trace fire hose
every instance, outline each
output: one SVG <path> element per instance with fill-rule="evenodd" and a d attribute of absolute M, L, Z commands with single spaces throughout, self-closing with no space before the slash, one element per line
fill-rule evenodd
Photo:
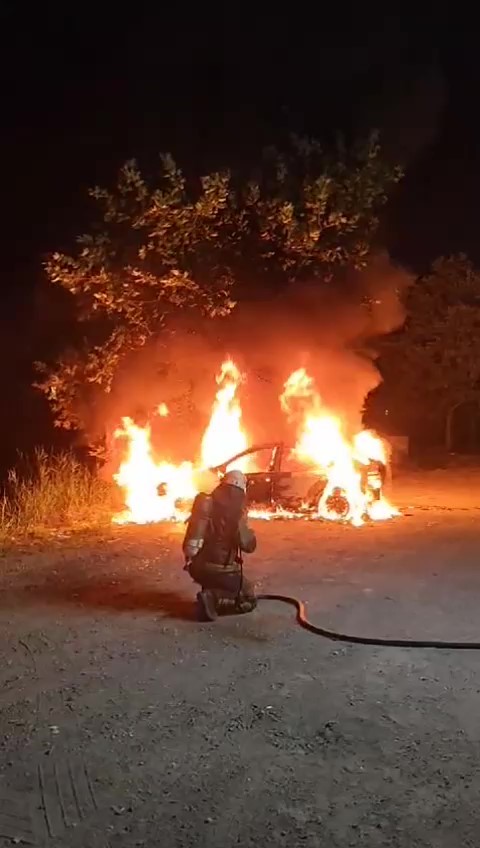
<path fill-rule="evenodd" d="M 258 600 L 276 601 L 287 604 L 296 610 L 296 620 L 301 627 L 309 632 L 332 641 L 346 643 L 376 646 L 407 648 L 420 648 L 462 650 L 480 650 L 480 642 L 460 641 L 451 641 L 416 639 L 406 639 L 371 637 L 367 637 L 355 635 L 350 635 L 324 628 L 309 621 L 306 615 L 304 602 L 292 596 L 277 594 L 260 594 L 256 596 Z"/>
<path fill-rule="evenodd" d="M 269 593 L 265 594 L 256 595 L 257 600 L 274 601 L 284 603 L 296 609 L 296 620 L 301 627 L 309 632 L 334 642 L 366 645 L 383 647 L 440 649 L 449 650 L 480 650 L 480 642 L 415 639 L 408 639 L 373 637 L 352 635 L 328 629 L 312 623 L 307 617 L 304 602 L 293 596 Z M 240 571 L 240 578 L 236 598 L 237 604 L 241 597 L 244 579 L 243 570 L 243 559 L 239 546 L 234 557 Z M 185 562 L 185 570 L 190 571 L 192 556 L 187 556 Z M 197 501 L 201 496 L 197 496 L 196 502 L 203 506 L 203 501 Z M 204 494 L 202 499 L 209 500 Z"/>

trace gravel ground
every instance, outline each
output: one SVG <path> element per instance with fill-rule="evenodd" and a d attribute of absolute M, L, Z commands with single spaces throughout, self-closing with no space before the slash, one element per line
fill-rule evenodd
<path fill-rule="evenodd" d="M 255 613 L 203 625 L 193 619 L 194 586 L 182 570 L 178 551 L 183 527 L 116 528 L 107 537 L 57 538 L 44 548 L 5 553 L 2 562 L 0 617 L 0 845 L 75 846 L 84 848 L 280 846 L 369 846 L 478 848 L 480 836 L 480 785 L 477 774 L 480 751 L 480 653 L 341 646 L 308 634 L 295 624 L 290 608 L 264 601 Z M 480 639 L 478 540 L 478 512 L 475 503 L 480 471 L 436 472 L 395 480 L 395 494 L 406 514 L 393 522 L 358 529 L 313 522 L 256 523 L 260 548 L 247 567 L 262 591 L 294 593 L 308 601 L 309 617 L 330 627 L 371 635 Z"/>

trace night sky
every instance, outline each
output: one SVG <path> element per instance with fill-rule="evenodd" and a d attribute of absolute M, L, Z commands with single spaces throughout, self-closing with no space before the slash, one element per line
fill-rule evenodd
<path fill-rule="evenodd" d="M 275 143 L 288 131 L 305 132 L 328 141 L 339 128 L 349 136 L 375 125 L 383 129 L 388 155 L 404 160 L 408 174 L 390 202 L 381 231 L 394 257 L 416 270 L 423 270 L 437 255 L 463 250 L 480 262 L 478 231 L 480 216 L 480 127 L 477 119 L 480 67 L 474 22 L 451 20 L 441 12 L 382 14 L 360 8 L 351 13 L 346 6 L 313 19 L 310 3 L 289 5 L 289 14 L 243 11 L 241 5 L 215 14 L 207 5 L 191 14 L 186 4 L 173 12 L 139 10 L 130 5 L 128 14 L 87 4 L 43 7 L 33 14 L 19 3 L 3 4 L 0 16 L 2 44 L 2 195 L 5 219 L 1 231 L 2 379 L 9 387 L 12 411 L 19 406 L 13 373 L 25 387 L 31 370 L 34 294 L 42 283 L 41 262 L 48 251 L 68 248 L 75 236 L 88 226 L 89 206 L 85 196 L 89 185 L 110 183 L 124 159 L 135 156 L 145 167 L 154 169 L 158 153 L 169 150 L 187 171 L 198 172 L 223 164 L 250 161 L 264 144 Z M 31 399 L 26 387 L 15 420 L 17 439 L 27 438 L 21 410 L 37 415 L 40 401 Z M 49 429 L 45 410 L 41 427 Z"/>

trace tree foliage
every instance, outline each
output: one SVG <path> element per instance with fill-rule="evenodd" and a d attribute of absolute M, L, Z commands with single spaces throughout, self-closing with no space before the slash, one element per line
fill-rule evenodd
<path fill-rule="evenodd" d="M 387 391 L 395 394 L 394 403 L 401 408 L 400 416 L 407 426 L 414 427 L 418 421 L 445 424 L 449 413 L 456 405 L 473 400 L 480 401 L 480 274 L 464 254 L 436 260 L 429 274 L 418 279 L 408 291 L 406 301 L 407 319 L 403 329 L 389 340 L 383 350 L 382 365 Z"/>
<path fill-rule="evenodd" d="M 390 186 L 400 178 L 399 171 L 384 164 L 376 135 L 371 136 L 368 142 L 348 152 L 339 147 L 334 156 L 326 156 L 316 143 L 294 139 L 286 152 L 268 151 L 256 174 L 244 176 L 224 171 L 210 174 L 197 182 L 187 180 L 170 156 L 162 156 L 158 182 L 146 180 L 134 160 L 123 165 L 114 191 L 97 188 L 90 191 L 100 215 L 90 233 L 79 237 L 77 249 L 72 255 L 54 253 L 45 265 L 50 282 L 67 290 L 74 298 L 83 341 L 65 352 L 57 363 L 41 366 L 43 375 L 39 385 L 51 403 L 58 424 L 65 427 L 80 426 L 77 399 L 90 389 L 109 391 L 122 358 L 165 329 L 180 312 L 189 310 L 211 318 L 227 316 L 254 280 L 260 291 L 276 292 L 287 284 L 307 278 L 329 281 L 338 266 L 364 267 L 378 223 L 378 214 Z"/>

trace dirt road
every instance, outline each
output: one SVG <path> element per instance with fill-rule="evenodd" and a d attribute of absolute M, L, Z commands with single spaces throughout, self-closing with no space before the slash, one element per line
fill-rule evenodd
<path fill-rule="evenodd" d="M 309 635 L 295 625 L 289 608 L 265 602 L 254 614 L 201 626 L 192 619 L 194 586 L 181 570 L 179 543 L 182 527 L 118 528 L 105 538 L 59 539 L 40 551 L 10 553 L 2 559 L 0 626 L 0 845 L 121 847 L 125 846 L 219 848 L 259 846 L 446 848 L 478 846 L 480 829 L 480 654 L 340 646 Z M 258 523 L 259 549 L 249 568 L 263 590 L 292 592 L 306 599 L 311 617 L 329 626 L 364 634 L 480 639 L 479 513 L 475 503 L 480 474 L 431 474 L 397 482 L 396 495 L 409 514 L 389 524 L 356 528 L 301 522 Z"/>

